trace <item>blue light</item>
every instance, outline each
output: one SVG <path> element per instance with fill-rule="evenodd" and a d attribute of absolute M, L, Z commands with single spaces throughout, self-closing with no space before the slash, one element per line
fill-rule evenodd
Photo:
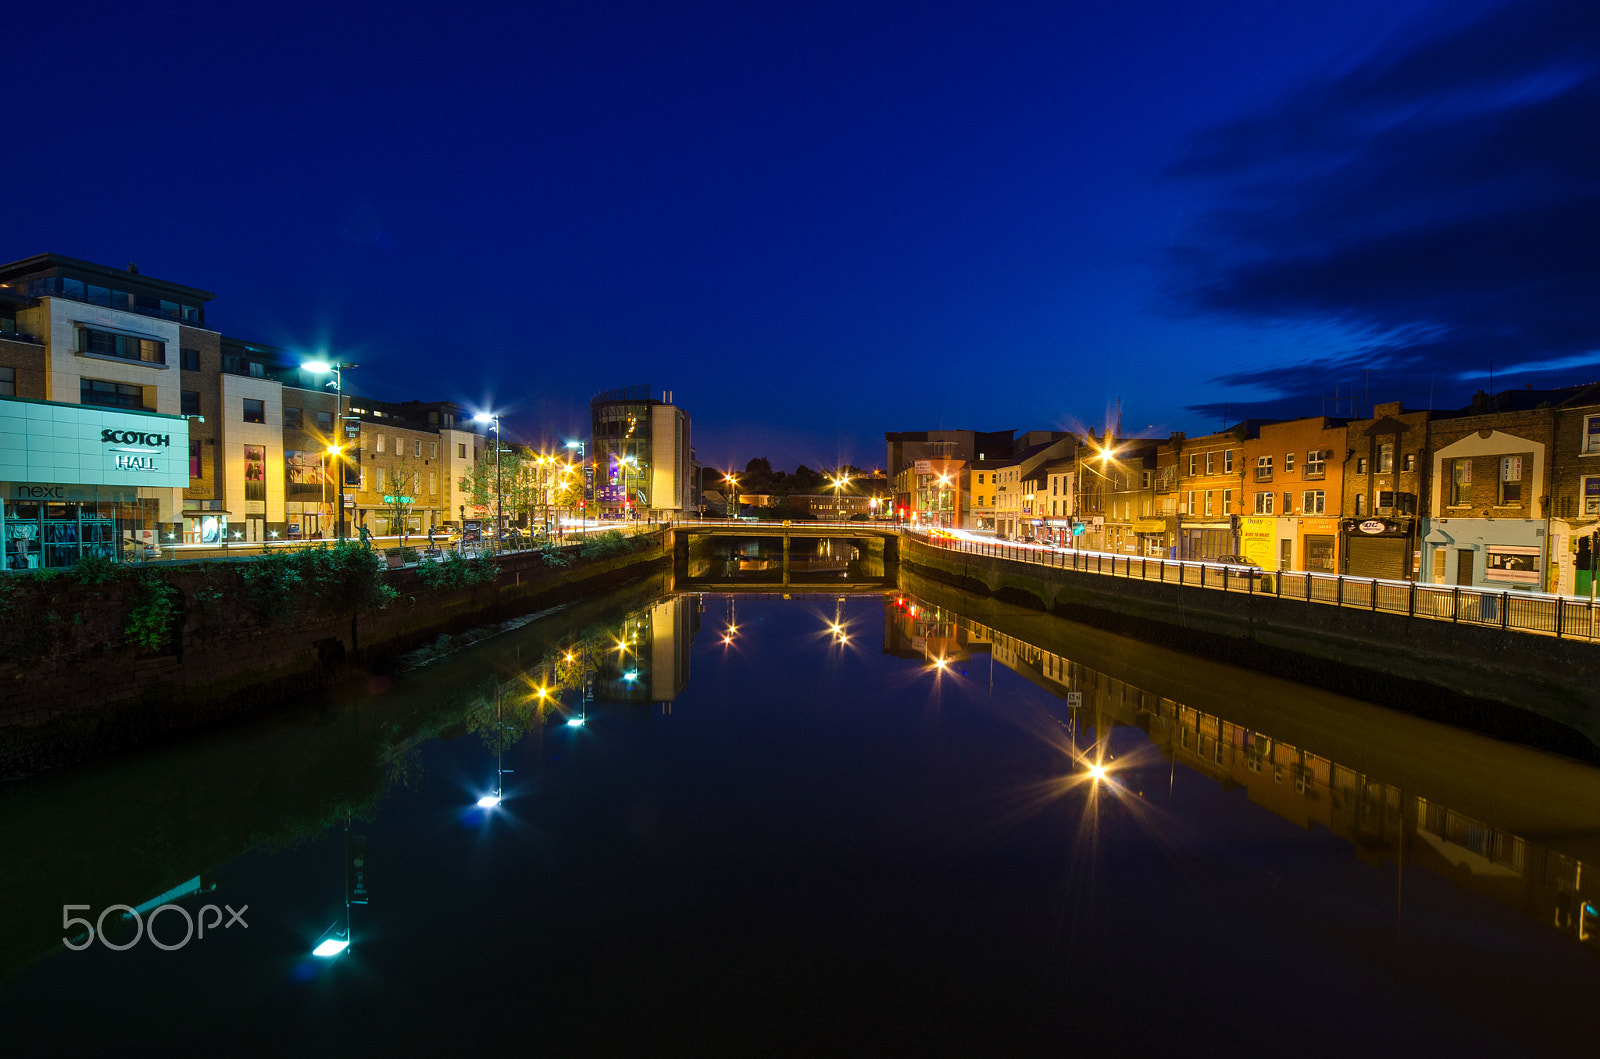
<path fill-rule="evenodd" d="M 343 952 L 349 945 L 348 940 L 337 938 L 330 938 L 323 941 L 313 950 L 312 955 L 321 958 L 330 958 Z"/>
<path fill-rule="evenodd" d="M 585 723 L 585 719 L 581 717 L 575 717 L 570 719 L 566 722 L 566 726 L 575 728 L 583 727 Z"/>
<path fill-rule="evenodd" d="M 638 678 L 638 672 L 634 669 L 623 674 L 623 680 L 631 682 Z"/>

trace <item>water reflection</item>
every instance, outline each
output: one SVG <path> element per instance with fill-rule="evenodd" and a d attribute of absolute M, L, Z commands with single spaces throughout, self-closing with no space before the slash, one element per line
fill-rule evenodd
<path fill-rule="evenodd" d="M 895 594 L 884 627 L 885 654 L 969 662 L 982 655 L 1049 692 L 1066 706 L 1064 753 L 1086 777 L 1115 794 L 1116 765 L 1106 757 L 1112 729 L 1138 730 L 1171 769 L 1181 765 L 1229 789 L 1242 788 L 1253 803 L 1305 829 L 1317 825 L 1346 840 L 1358 858 L 1395 869 L 1397 908 L 1403 916 L 1402 869 L 1418 868 L 1446 878 L 1558 930 L 1591 949 L 1600 949 L 1600 884 L 1592 867 L 1585 882 L 1585 858 L 1593 862 L 1600 833 L 1600 777 L 1585 767 L 1508 746 L 1495 784 L 1472 791 L 1480 812 L 1467 812 L 1428 792 L 1460 782 L 1440 775 L 1449 766 L 1430 759 L 1431 746 L 1418 742 L 1407 760 L 1405 743 L 1388 742 L 1378 763 L 1281 737 L 1261 721 L 1228 720 L 1223 689 L 1203 703 L 1180 701 L 1082 664 L 1068 656 L 914 594 Z M 1555 771 L 1561 773 L 1560 800 L 1532 808 L 1514 790 L 1548 791 Z M 1371 716 L 1379 742 L 1415 724 L 1379 710 Z M 983 605 L 1019 625 L 1066 624 L 987 602 Z M 1500 800 L 1527 832 L 1496 822 L 1493 809 Z M 1437 733 L 1494 746 L 1479 737 L 1440 728 Z M 1048 796 L 1057 797 L 1076 784 L 1072 778 L 1051 786 Z M 1090 747 L 1078 747 L 1080 723 L 1087 729 Z M 1304 704 L 1286 700 L 1278 705 L 1288 714 Z M 1349 735 L 1331 742 L 1349 745 Z"/>
<path fill-rule="evenodd" d="M 887 576 L 881 538 L 852 539 L 832 537 L 757 537 L 745 538 L 706 535 L 690 538 L 685 587 L 696 585 L 741 586 L 800 586 L 882 584 Z"/>

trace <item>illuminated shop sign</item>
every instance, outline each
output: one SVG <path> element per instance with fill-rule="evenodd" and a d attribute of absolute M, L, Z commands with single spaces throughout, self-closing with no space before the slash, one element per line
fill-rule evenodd
<path fill-rule="evenodd" d="M 82 405 L 0 397 L 0 461 L 13 469 L 4 476 L 12 481 L 54 486 L 103 486 L 181 488 L 189 486 L 189 422 L 180 416 L 135 413 Z"/>

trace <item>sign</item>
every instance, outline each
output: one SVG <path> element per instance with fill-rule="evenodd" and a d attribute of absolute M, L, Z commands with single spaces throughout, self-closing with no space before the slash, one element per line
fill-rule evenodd
<path fill-rule="evenodd" d="M 94 502 L 133 503 L 138 501 L 138 493 L 136 488 L 118 489 L 114 488 L 60 484 L 29 484 L 14 484 L 11 498 L 15 500 L 51 502 Z"/>
<path fill-rule="evenodd" d="M 1360 523 L 1357 528 L 1363 533 L 1370 535 L 1381 534 L 1386 530 L 1386 526 L 1384 522 L 1377 520 L 1367 520 Z"/>
<path fill-rule="evenodd" d="M 414 498 L 410 496 L 400 495 L 383 495 L 383 502 L 386 504 L 398 504 L 405 505 L 414 503 Z"/>
<path fill-rule="evenodd" d="M 1535 547 L 1488 545 L 1486 551 L 1484 580 L 1521 584 L 1536 585 L 1540 583 L 1539 561 L 1543 551 Z"/>
<path fill-rule="evenodd" d="M 935 473 L 932 468 L 932 461 L 928 460 L 918 460 L 914 462 L 914 473 L 918 475 L 927 475 Z"/>
<path fill-rule="evenodd" d="M 1240 553 L 1246 560 L 1263 569 L 1273 569 L 1276 565 L 1276 519 L 1272 517 L 1243 516 L 1240 520 Z"/>
<path fill-rule="evenodd" d="M 1082 693 L 1077 691 L 1069 691 L 1066 696 L 1066 703 L 1069 709 L 1076 709 L 1081 707 L 1082 703 Z"/>
<path fill-rule="evenodd" d="M 367 905 L 369 900 L 367 885 L 366 868 L 367 836 L 353 834 L 346 831 L 346 864 L 347 902 L 352 905 Z"/>

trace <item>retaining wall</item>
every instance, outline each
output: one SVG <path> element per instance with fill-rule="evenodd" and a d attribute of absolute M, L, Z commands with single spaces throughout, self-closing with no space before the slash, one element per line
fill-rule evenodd
<path fill-rule="evenodd" d="M 1600 739 L 1600 646 L 1486 627 L 1353 609 L 1258 594 L 1225 593 L 1192 586 L 1118 578 L 939 548 L 914 539 L 903 540 L 900 560 L 913 570 L 946 583 L 1220 660 L 1292 678 L 1379 703 L 1546 745 L 1564 741 L 1547 721 L 1583 736 L 1588 745 L 1568 744 L 1557 748 L 1591 757 Z M 1493 703 L 1522 713 L 1523 723 L 1510 722 L 1484 706 Z"/>

